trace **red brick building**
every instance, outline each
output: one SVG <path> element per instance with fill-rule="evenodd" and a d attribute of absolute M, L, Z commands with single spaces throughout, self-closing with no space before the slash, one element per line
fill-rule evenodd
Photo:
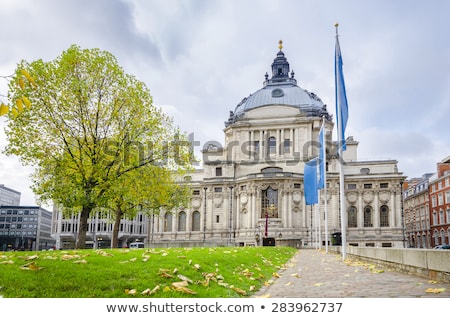
<path fill-rule="evenodd" d="M 437 164 L 437 173 L 429 181 L 429 191 L 430 213 L 430 228 L 432 237 L 431 242 L 431 247 L 443 244 L 450 244 L 450 156 Z"/>

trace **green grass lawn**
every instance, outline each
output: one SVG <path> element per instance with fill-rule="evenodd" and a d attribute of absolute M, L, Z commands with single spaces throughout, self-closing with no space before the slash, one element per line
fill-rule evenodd
<path fill-rule="evenodd" d="M 123 249 L 52 251 L 28 252 L 0 252 L 0 297 L 13 298 L 86 298 L 90 297 L 101 298 L 144 297 L 169 298 L 193 297 L 202 298 L 217 298 L 248 297 L 260 289 L 263 285 L 272 283 L 276 274 L 298 250 L 287 247 L 222 247 L 206 248 Z"/>

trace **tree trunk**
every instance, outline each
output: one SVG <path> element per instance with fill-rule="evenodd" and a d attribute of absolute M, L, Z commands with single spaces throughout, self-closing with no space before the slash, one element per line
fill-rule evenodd
<path fill-rule="evenodd" d="M 85 249 L 86 247 L 86 235 L 88 227 L 88 219 L 92 210 L 92 207 L 88 206 L 83 206 L 80 216 L 80 220 L 76 245 L 77 250 L 78 249 Z"/>
<path fill-rule="evenodd" d="M 118 235 L 121 221 L 123 214 L 123 212 L 120 207 L 117 207 L 116 211 L 115 212 L 115 221 L 113 226 L 112 241 L 112 248 L 118 248 Z"/>

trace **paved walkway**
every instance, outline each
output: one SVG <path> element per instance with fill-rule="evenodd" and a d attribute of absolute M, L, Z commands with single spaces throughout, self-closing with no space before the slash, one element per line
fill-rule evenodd
<path fill-rule="evenodd" d="M 273 284 L 263 288 L 253 297 L 288 298 L 339 298 L 356 297 L 379 298 L 390 298 L 394 297 L 405 298 L 413 297 L 418 298 L 426 297 L 435 298 L 450 298 L 450 284 L 436 282 L 429 279 L 395 271 L 356 260 L 347 254 L 347 261 L 343 261 L 341 255 L 333 252 L 325 253 L 325 250 L 303 249 L 297 252 L 284 269 L 279 272 L 279 278 L 274 278 Z"/>

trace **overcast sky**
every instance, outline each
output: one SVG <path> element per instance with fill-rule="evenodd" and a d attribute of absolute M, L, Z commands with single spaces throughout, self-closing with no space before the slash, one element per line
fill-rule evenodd
<path fill-rule="evenodd" d="M 156 104 L 173 117 L 174 123 L 187 133 L 192 133 L 201 146 L 212 139 L 223 144 L 223 128 L 229 114 L 243 98 L 261 88 L 265 72 L 271 73 L 271 64 L 278 50 L 278 41 L 283 39 L 283 49 L 300 87 L 316 93 L 328 107 L 329 112 L 335 114 L 334 75 L 335 22 L 339 23 L 340 40 L 349 108 L 349 117 L 346 134 L 359 141 L 358 159 L 396 159 L 400 170 L 409 178 L 435 171 L 437 162 L 450 155 L 450 18 L 450 1 L 379 0 L 375 1 L 302 0 L 81 0 L 0 0 L 0 20 L 2 31 L 0 43 L 0 75 L 10 75 L 20 60 L 53 60 L 73 44 L 86 48 L 97 48 L 111 52 L 127 73 L 134 75 L 148 86 Z M 35 205 L 35 197 L 29 188 L 31 168 L 22 166 L 18 159 L 0 154 L 0 183 L 23 193 L 21 205 Z M 0 150 L 5 149 L 4 118 L 0 122 Z M 0 94 L 6 94 L 6 81 L 0 78 Z"/>

